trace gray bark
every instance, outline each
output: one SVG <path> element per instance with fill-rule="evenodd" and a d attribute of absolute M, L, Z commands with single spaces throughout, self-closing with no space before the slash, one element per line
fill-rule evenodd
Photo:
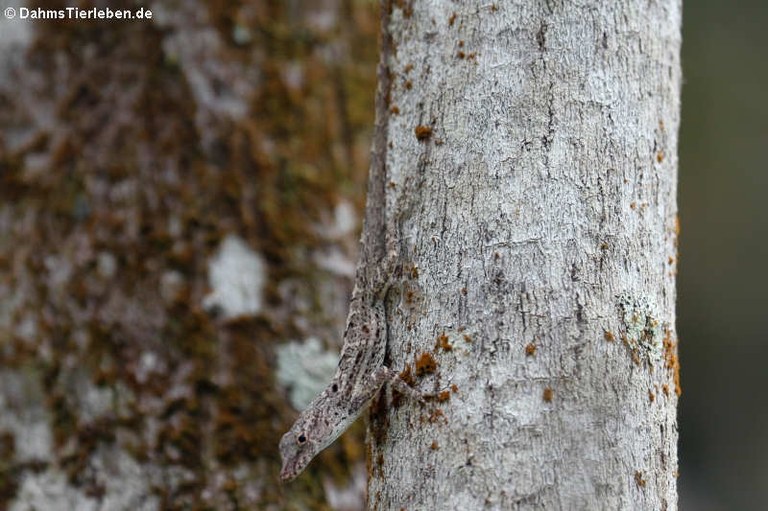
<path fill-rule="evenodd" d="M 390 366 L 415 376 L 420 390 L 446 392 L 427 408 L 396 401 L 392 407 L 373 407 L 370 426 L 369 509 L 676 509 L 678 364 L 675 319 L 677 130 L 679 122 L 681 1 L 677 0 L 560 3 L 520 0 L 513 2 L 396 2 L 386 9 L 383 63 L 389 70 L 387 133 L 388 215 L 402 215 L 399 235 L 408 260 L 401 290 L 389 295 Z"/>

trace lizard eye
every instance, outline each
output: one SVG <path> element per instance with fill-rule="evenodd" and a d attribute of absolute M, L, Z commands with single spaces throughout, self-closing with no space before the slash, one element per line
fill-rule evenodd
<path fill-rule="evenodd" d="M 338 391 L 338 385 L 334 383 L 332 386 L 332 390 L 334 393 Z"/>
<path fill-rule="evenodd" d="M 298 443 L 301 444 L 305 443 L 307 439 L 306 440 L 306 436 L 302 433 L 297 438 Z"/>

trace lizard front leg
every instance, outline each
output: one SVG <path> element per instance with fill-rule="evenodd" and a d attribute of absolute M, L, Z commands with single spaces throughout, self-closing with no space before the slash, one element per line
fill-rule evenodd
<path fill-rule="evenodd" d="M 424 395 L 410 386 L 401 378 L 399 373 L 383 365 L 373 373 L 364 383 L 363 389 L 356 400 L 352 405 L 353 409 L 363 408 L 371 401 L 384 384 L 389 384 L 391 388 L 402 394 L 421 403 L 425 403 Z"/>

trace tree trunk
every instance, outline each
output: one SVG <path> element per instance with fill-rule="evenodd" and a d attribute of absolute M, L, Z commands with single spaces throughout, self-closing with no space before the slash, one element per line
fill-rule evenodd
<path fill-rule="evenodd" d="M 677 133 L 679 121 L 681 3 L 677 0 L 569 3 L 520 0 L 513 2 L 389 2 L 385 9 L 383 62 L 389 72 L 386 159 L 389 214 L 401 216 L 400 239 L 408 261 L 400 294 L 390 293 L 390 366 L 414 377 L 420 390 L 441 392 L 433 406 L 421 407 L 397 399 L 392 407 L 374 406 L 370 429 L 369 509 L 676 509 L 678 364 L 675 319 Z M 403 193 L 408 197 L 402 212 L 393 210 Z"/>
<path fill-rule="evenodd" d="M 195 0 L 151 2 L 151 20 L 50 19 L 65 2 L 46 2 L 48 19 L 20 19 L 22 2 L 0 1 L 1 8 L 15 7 L 17 18 L 0 13 L 0 483 L 0 510 L 128 511 L 165 509 L 330 509 L 348 501 L 361 508 L 363 490 L 346 491 L 350 460 L 362 460 L 361 435 L 350 437 L 324 455 L 320 471 L 291 487 L 280 486 L 277 442 L 295 413 L 285 395 L 300 401 L 314 382 L 305 376 L 288 389 L 274 371 L 306 358 L 335 361 L 353 272 L 358 225 L 355 203 L 363 204 L 366 161 L 369 150 L 375 70 L 376 6 L 347 0 L 230 2 Z"/>

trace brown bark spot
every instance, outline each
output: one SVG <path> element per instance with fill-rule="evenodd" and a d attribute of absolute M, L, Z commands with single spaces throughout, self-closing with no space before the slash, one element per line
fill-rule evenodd
<path fill-rule="evenodd" d="M 422 377 L 428 374 L 431 374 L 435 372 L 437 368 L 437 364 L 433 356 L 429 353 L 424 352 L 418 357 L 415 362 L 415 372 L 418 377 Z"/>
<path fill-rule="evenodd" d="M 438 337 L 436 347 L 443 349 L 445 351 L 452 351 L 453 347 L 449 340 L 448 336 L 444 332 Z"/>
<path fill-rule="evenodd" d="M 416 137 L 420 141 L 428 140 L 431 136 L 433 131 L 432 128 L 424 125 L 418 125 L 414 130 Z M 407 85 L 408 81 L 406 84 L 406 88 L 408 88 Z"/>

